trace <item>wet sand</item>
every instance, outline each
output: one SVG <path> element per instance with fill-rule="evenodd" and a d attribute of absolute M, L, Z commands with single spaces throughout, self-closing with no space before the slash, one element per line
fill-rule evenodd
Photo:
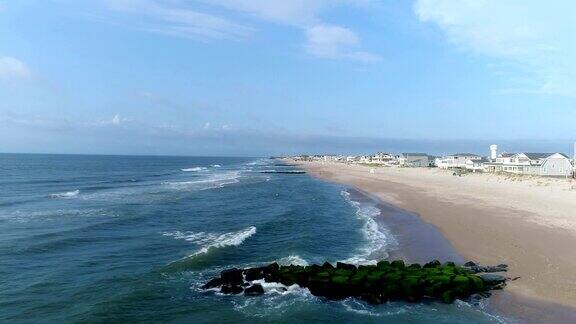
<path fill-rule="evenodd" d="M 409 261 L 420 262 L 434 258 L 445 260 L 472 260 L 485 264 L 507 263 L 511 267 L 506 276 L 521 278 L 509 283 L 505 291 L 496 293 L 490 300 L 490 308 L 497 313 L 526 322 L 576 322 L 576 289 L 576 254 L 573 250 L 576 245 L 576 236 L 569 231 L 542 225 L 527 220 L 526 211 L 487 204 L 484 200 L 474 203 L 470 201 L 443 200 L 417 186 L 409 185 L 385 174 L 370 174 L 368 168 L 355 166 L 351 169 L 345 165 L 327 165 L 306 163 L 302 166 L 314 176 L 327 180 L 352 186 L 373 197 L 380 199 L 386 223 L 398 238 L 401 248 L 394 252 L 393 257 L 401 257 Z"/>

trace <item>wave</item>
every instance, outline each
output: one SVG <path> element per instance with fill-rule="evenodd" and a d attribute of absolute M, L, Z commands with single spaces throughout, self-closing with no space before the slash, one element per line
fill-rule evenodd
<path fill-rule="evenodd" d="M 289 255 L 289 256 L 282 258 L 281 259 L 277 261 L 280 265 L 298 265 L 305 266 L 309 265 L 309 263 L 298 255 Z"/>
<path fill-rule="evenodd" d="M 264 170 L 259 172 L 264 174 L 268 173 L 287 174 L 305 174 L 306 172 L 307 171 L 299 170 Z"/>
<path fill-rule="evenodd" d="M 186 172 L 198 172 L 203 171 L 208 169 L 205 167 L 193 167 L 191 168 L 187 168 L 181 169 L 181 171 Z"/>
<path fill-rule="evenodd" d="M 114 217 L 118 216 L 116 213 L 102 209 L 45 209 L 41 210 L 17 210 L 10 212 L 0 212 L 0 219 L 12 222 L 23 223 L 38 221 L 61 221 L 64 219 L 77 219 L 83 217 Z"/>
<path fill-rule="evenodd" d="M 172 189 L 179 190 L 203 190 L 207 189 L 224 187 L 226 185 L 237 183 L 239 182 L 240 175 L 240 171 L 233 171 L 229 172 L 221 173 L 214 174 L 209 177 L 201 179 L 196 180 L 186 181 L 164 182 L 163 184 L 168 186 Z"/>
<path fill-rule="evenodd" d="M 214 168 L 219 168 L 222 166 L 218 164 L 212 164 L 214 165 L 210 165 Z"/>
<path fill-rule="evenodd" d="M 202 246 L 199 250 L 193 253 L 190 257 L 208 253 L 212 249 L 214 249 L 232 246 L 239 246 L 248 238 L 252 236 L 256 233 L 256 226 L 251 226 L 236 232 L 231 232 L 220 234 L 201 232 L 183 232 L 179 231 L 163 233 L 164 236 L 170 236 L 176 239 L 184 240 Z"/>
<path fill-rule="evenodd" d="M 272 163 L 271 160 L 267 159 L 259 159 L 254 161 L 246 163 L 246 165 L 251 166 L 252 166 L 268 165 Z"/>
<path fill-rule="evenodd" d="M 356 264 L 375 264 L 378 260 L 388 257 L 387 248 L 395 242 L 391 233 L 386 228 L 379 226 L 375 219 L 375 218 L 381 214 L 380 209 L 373 205 L 369 204 L 365 204 L 355 201 L 350 198 L 350 194 L 346 191 L 340 192 L 347 202 L 356 208 L 356 214 L 358 218 L 364 222 L 362 229 L 362 233 L 368 244 L 361 248 L 358 254 L 344 261 L 344 262 Z"/>
<path fill-rule="evenodd" d="M 59 193 L 50 194 L 49 197 L 54 198 L 73 198 L 79 195 L 80 191 L 81 190 L 76 190 L 72 191 Z"/>

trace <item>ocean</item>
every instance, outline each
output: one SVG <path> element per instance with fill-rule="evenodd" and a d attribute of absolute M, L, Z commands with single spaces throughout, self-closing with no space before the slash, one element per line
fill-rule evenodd
<path fill-rule="evenodd" d="M 264 295 L 259 297 L 227 296 L 199 289 L 201 285 L 226 268 L 262 265 L 276 261 L 282 264 L 305 264 L 342 261 L 364 264 L 402 254 L 402 236 L 395 229 L 399 222 L 387 224 L 387 216 L 392 221 L 402 217 L 397 209 L 385 208 L 379 203 L 346 186 L 325 182 L 305 174 L 272 173 L 295 169 L 277 160 L 253 158 L 55 155 L 25 154 L 0 154 L 0 322 L 7 322 L 219 322 L 448 322 L 465 322 L 469 323 L 502 322 L 502 318 L 486 311 L 484 306 L 459 301 L 451 305 L 429 302 L 411 304 L 396 302 L 373 306 L 357 300 L 327 301 L 313 296 L 306 290 L 294 286 L 283 292 L 277 285 L 267 284 Z"/>

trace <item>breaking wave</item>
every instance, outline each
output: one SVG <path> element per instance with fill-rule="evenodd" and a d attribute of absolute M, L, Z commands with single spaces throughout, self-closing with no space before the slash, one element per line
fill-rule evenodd
<path fill-rule="evenodd" d="M 290 255 L 288 256 L 283 258 L 277 261 L 280 265 L 298 265 L 305 266 L 309 265 L 309 263 L 298 255 Z"/>
<path fill-rule="evenodd" d="M 394 242 L 391 234 L 386 228 L 379 226 L 375 219 L 375 218 L 381 214 L 380 209 L 373 205 L 369 204 L 365 204 L 355 201 L 350 198 L 350 194 L 346 191 L 340 192 L 347 202 L 356 208 L 356 214 L 358 218 L 364 222 L 362 229 L 362 233 L 365 239 L 368 243 L 363 247 L 359 251 L 355 256 L 343 261 L 345 262 L 357 264 L 374 264 L 379 260 L 388 257 L 387 248 L 390 244 Z"/>
<path fill-rule="evenodd" d="M 239 246 L 248 238 L 252 236 L 256 233 L 256 226 L 252 226 L 236 232 L 230 232 L 221 234 L 202 232 L 183 232 L 179 231 L 163 233 L 164 236 L 168 236 L 183 240 L 199 245 L 201 248 L 189 256 L 195 256 L 208 253 L 212 249 L 214 249 L 232 246 Z"/>
<path fill-rule="evenodd" d="M 50 194 L 49 197 L 54 198 L 72 198 L 78 196 L 80 192 L 80 190 L 76 190 L 72 191 L 59 193 Z"/>
<path fill-rule="evenodd" d="M 271 160 L 265 159 L 260 159 L 253 161 L 246 164 L 246 165 L 251 166 L 256 166 L 269 165 L 271 162 Z"/>
<path fill-rule="evenodd" d="M 216 168 L 220 168 L 222 166 L 218 164 L 213 164 L 212 167 Z"/>
<path fill-rule="evenodd" d="M 179 190 L 202 190 L 206 189 L 222 187 L 226 185 L 237 183 L 239 182 L 240 174 L 238 170 L 229 172 L 214 174 L 209 177 L 201 179 L 196 180 L 186 181 L 164 182 L 163 184 L 168 186 L 172 189 Z"/>
<path fill-rule="evenodd" d="M 187 168 L 181 169 L 181 171 L 186 172 L 198 172 L 203 171 L 208 169 L 205 167 L 193 167 L 191 168 Z"/>

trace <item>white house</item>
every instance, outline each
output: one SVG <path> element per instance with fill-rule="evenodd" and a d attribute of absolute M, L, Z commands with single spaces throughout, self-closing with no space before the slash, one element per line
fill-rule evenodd
<path fill-rule="evenodd" d="M 466 161 L 465 169 L 469 170 L 473 172 L 484 172 L 485 170 L 485 163 L 489 162 L 488 158 L 483 157 L 479 159 L 470 159 Z"/>
<path fill-rule="evenodd" d="M 468 161 L 481 161 L 483 158 L 475 154 L 467 153 L 458 153 L 460 154 L 455 154 L 442 157 L 436 159 L 436 165 L 440 168 L 446 169 L 455 168 L 466 168 Z"/>
<path fill-rule="evenodd" d="M 418 167 L 428 167 L 433 165 L 429 155 L 424 153 L 402 153 L 396 158 L 401 166 Z"/>
<path fill-rule="evenodd" d="M 571 176 L 573 171 L 573 167 L 569 158 L 565 155 L 561 153 L 518 153 L 514 154 L 502 154 L 497 157 L 495 161 L 485 163 L 485 170 L 489 172 L 505 172 L 519 174 L 546 176 Z"/>
<path fill-rule="evenodd" d="M 395 161 L 395 159 L 393 155 L 388 153 L 378 152 L 378 153 L 372 156 L 371 157 L 371 163 L 376 164 L 388 165 Z"/>

